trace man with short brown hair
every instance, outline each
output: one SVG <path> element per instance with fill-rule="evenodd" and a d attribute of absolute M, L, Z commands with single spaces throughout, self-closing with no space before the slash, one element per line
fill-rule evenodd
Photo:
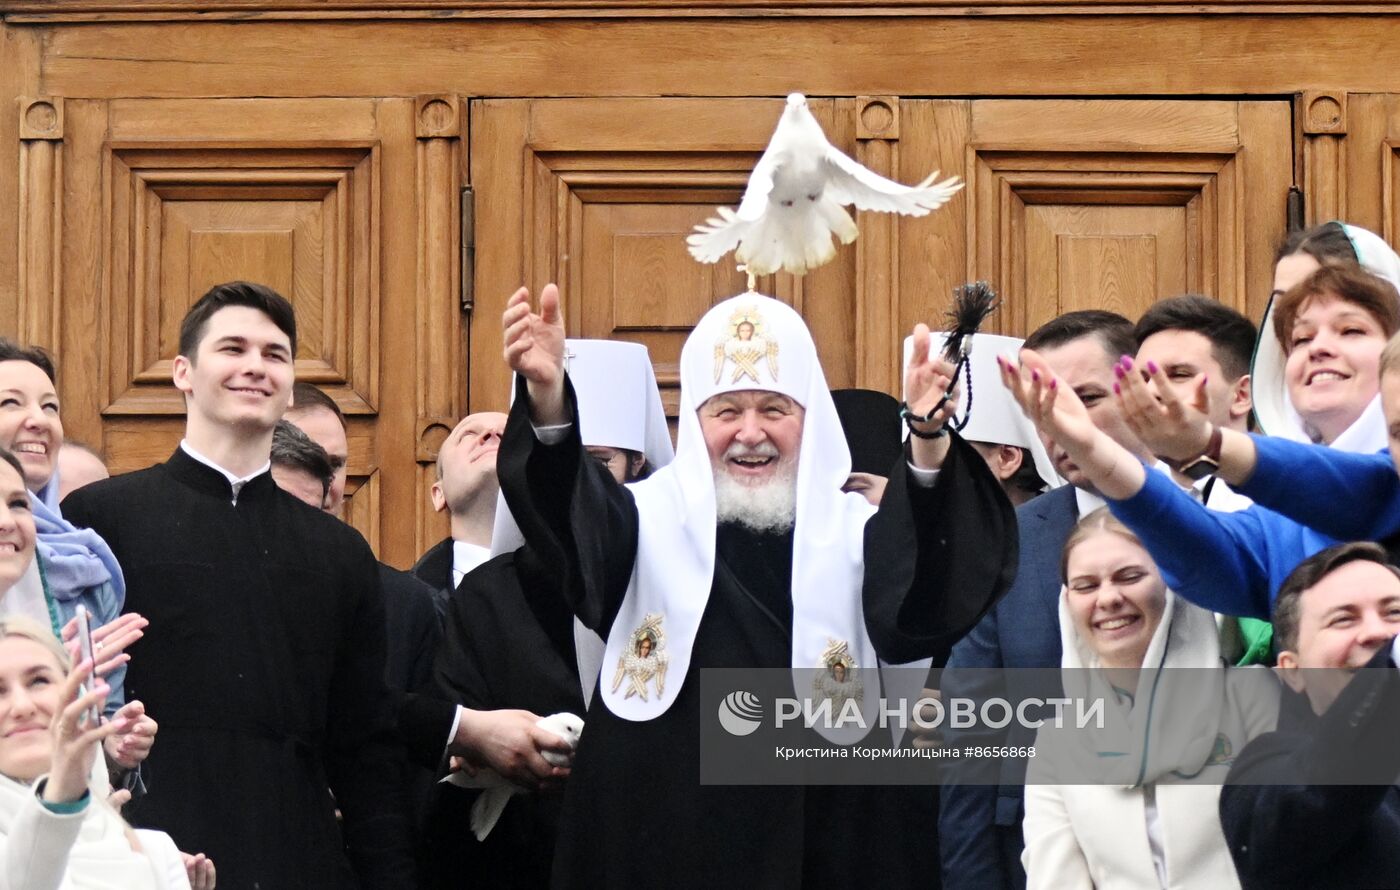
<path fill-rule="evenodd" d="M 1400 573 L 1386 561 L 1385 550 L 1371 542 L 1335 545 L 1305 560 L 1282 584 L 1275 604 L 1273 620 L 1280 648 L 1279 673 L 1292 690 L 1305 696 L 1316 719 L 1299 718 L 1246 744 L 1230 770 L 1220 801 L 1221 821 L 1245 890 L 1281 887 L 1392 887 L 1400 872 L 1400 742 Z"/>

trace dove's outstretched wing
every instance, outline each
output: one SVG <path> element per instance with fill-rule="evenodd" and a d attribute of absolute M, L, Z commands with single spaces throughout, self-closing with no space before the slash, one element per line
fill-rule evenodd
<path fill-rule="evenodd" d="M 687 237 L 690 253 L 699 262 L 714 263 L 735 249 L 765 214 L 774 182 L 774 173 L 779 163 L 779 153 L 766 150 L 751 174 L 743 197 L 737 212 L 726 207 L 717 208 L 718 215 L 697 226 L 694 233 Z"/>
<path fill-rule="evenodd" d="M 890 212 L 914 216 L 922 216 L 944 204 L 964 186 L 956 175 L 935 183 L 937 171 L 916 186 L 906 186 L 877 174 L 834 147 L 829 147 L 825 157 L 828 180 L 825 195 L 843 205 L 853 205 L 860 210 Z"/>

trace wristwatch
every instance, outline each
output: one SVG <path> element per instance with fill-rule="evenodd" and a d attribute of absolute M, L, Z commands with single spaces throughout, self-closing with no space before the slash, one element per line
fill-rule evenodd
<path fill-rule="evenodd" d="M 1203 453 L 1193 459 L 1176 463 L 1177 471 L 1194 481 L 1201 480 L 1217 472 L 1220 463 L 1223 438 L 1223 433 L 1221 427 L 1212 425 L 1212 430 L 1206 447 Z"/>

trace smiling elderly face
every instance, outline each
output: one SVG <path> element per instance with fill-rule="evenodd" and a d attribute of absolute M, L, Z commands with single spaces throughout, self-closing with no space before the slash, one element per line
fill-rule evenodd
<path fill-rule="evenodd" d="M 724 473 L 744 485 L 757 486 L 780 475 L 784 465 L 795 465 L 800 450 L 805 410 L 792 399 L 777 392 L 746 390 L 716 395 L 702 404 L 698 412 L 702 433 L 715 470 Z"/>

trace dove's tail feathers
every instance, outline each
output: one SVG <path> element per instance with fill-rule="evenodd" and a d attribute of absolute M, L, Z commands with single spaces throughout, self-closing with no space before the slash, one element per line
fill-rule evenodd
<path fill-rule="evenodd" d="M 508 786 L 488 789 L 482 792 L 472 806 L 470 817 L 470 826 L 477 840 L 484 841 L 496 824 L 512 796 L 512 789 Z"/>
<path fill-rule="evenodd" d="M 750 273 L 757 275 L 771 274 L 781 269 L 799 275 L 831 259 L 835 252 L 830 233 L 817 214 L 810 214 L 794 226 L 794 220 L 769 213 L 746 233 L 735 255 Z"/>
<path fill-rule="evenodd" d="M 726 207 L 717 208 L 719 216 L 710 218 L 704 223 L 696 226 L 694 232 L 686 238 L 690 253 L 697 261 L 708 263 L 715 263 L 736 248 L 751 225 L 740 218 L 730 209 Z"/>
<path fill-rule="evenodd" d="M 747 229 L 735 253 L 736 260 L 743 265 L 748 273 L 757 276 L 771 274 L 784 267 L 784 260 L 780 227 L 774 224 L 771 218 L 765 217 Z"/>
<path fill-rule="evenodd" d="M 819 212 L 826 225 L 836 236 L 842 244 L 851 244 L 859 234 L 857 226 L 848 212 L 839 203 L 824 197 L 818 204 Z"/>

